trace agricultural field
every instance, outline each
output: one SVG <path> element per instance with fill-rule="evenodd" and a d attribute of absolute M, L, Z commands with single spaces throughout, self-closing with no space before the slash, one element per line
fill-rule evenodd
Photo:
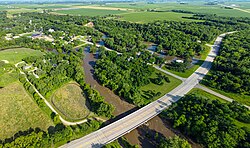
<path fill-rule="evenodd" d="M 151 83 L 142 87 L 139 89 L 141 92 L 142 96 L 146 99 L 153 98 L 149 95 L 153 95 L 148 91 L 152 91 L 154 93 L 160 92 L 161 93 L 160 96 L 156 97 L 155 99 L 159 98 L 159 97 L 164 95 L 169 92 L 176 87 L 181 84 L 181 80 L 179 80 L 162 72 L 158 71 L 155 71 L 151 76 L 151 78 L 157 78 L 157 74 L 159 74 L 159 73 L 163 75 L 168 77 L 170 81 L 170 83 L 165 82 L 161 85 L 156 85 L 158 84 Z"/>
<path fill-rule="evenodd" d="M 83 8 L 78 8 L 80 9 L 63 10 L 55 11 L 55 13 L 62 14 L 76 15 L 89 16 L 98 16 L 113 15 L 117 14 L 126 13 L 126 11 L 117 10 L 113 10 L 97 9 Z"/>
<path fill-rule="evenodd" d="M 69 83 L 60 88 L 52 95 L 51 100 L 52 103 L 56 108 L 62 115 L 64 117 L 69 120 L 74 121 L 86 118 L 89 114 L 90 112 L 87 107 L 88 103 L 83 95 L 82 89 L 79 87 L 77 83 L 73 82 L 72 82 L 70 83 Z"/>
<path fill-rule="evenodd" d="M 7 60 L 9 63 L 14 64 L 19 62 L 22 61 L 23 58 L 33 55 L 31 56 L 41 56 L 44 54 L 40 51 L 26 48 L 16 48 L 14 49 L 8 49 L 0 51 L 0 61 L 3 60 Z"/>
<path fill-rule="evenodd" d="M 130 12 L 132 13 L 119 14 L 123 17 L 120 18 L 120 20 L 124 20 L 132 22 L 143 23 L 148 23 L 153 22 L 159 20 L 179 21 L 197 21 L 195 20 L 194 20 L 182 18 L 183 16 L 187 17 L 191 17 L 193 15 L 191 14 L 178 13 L 172 12 Z"/>
<path fill-rule="evenodd" d="M 68 8 L 73 6 L 70 4 L 28 4 L 30 5 L 24 4 L 12 4 L 14 5 L 10 5 L 16 7 L 16 8 L 20 8 L 33 9 L 49 9 L 64 8 Z"/>
<path fill-rule="evenodd" d="M 148 9 L 160 10 L 160 11 L 179 10 L 184 10 L 193 12 L 198 13 L 215 14 L 221 16 L 241 17 L 250 17 L 250 13 L 243 12 L 238 10 L 228 9 L 226 9 L 219 5 L 205 5 L 205 3 L 203 2 L 198 2 L 186 4 L 182 4 L 176 3 L 172 2 L 174 3 L 159 3 L 154 4 L 138 3 L 125 3 L 121 4 L 119 3 L 115 3 L 104 5 L 101 6 L 104 7 L 117 7 L 130 9 L 134 9 L 138 11 L 144 11 Z M 247 4 L 243 3 L 243 4 L 241 4 L 243 8 L 241 9 L 250 9 L 250 5 L 248 2 Z"/>
<path fill-rule="evenodd" d="M 51 121 L 50 117 L 45 114 L 37 105 L 33 100 L 27 93 L 20 82 L 16 82 L 12 83 L 3 88 L 0 88 L 0 98 L 1 102 L 0 106 L 1 108 L 0 117 L 0 139 L 3 139 L 8 138 L 12 136 L 16 133 L 20 131 L 24 131 L 29 129 L 30 128 L 39 128 L 45 131 L 47 131 L 47 130 L 49 126 L 53 126 L 53 122 Z"/>

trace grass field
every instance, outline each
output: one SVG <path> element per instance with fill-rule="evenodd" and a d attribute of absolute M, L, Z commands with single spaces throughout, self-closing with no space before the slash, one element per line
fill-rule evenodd
<path fill-rule="evenodd" d="M 220 100 L 218 101 L 225 103 L 229 102 L 216 96 L 207 92 L 202 90 L 198 88 L 194 88 L 188 93 L 191 94 L 195 94 L 199 96 L 204 97 L 208 99 L 216 100 Z"/>
<path fill-rule="evenodd" d="M 160 71 L 156 70 L 156 72 L 154 72 L 151 76 L 151 78 L 155 78 L 157 77 L 156 73 L 160 73 L 168 77 L 170 81 L 170 83 L 168 83 L 164 81 L 164 84 L 163 85 L 159 85 L 152 83 L 151 83 L 140 88 L 141 93 L 144 94 L 146 94 L 143 92 L 151 90 L 156 92 L 160 92 L 162 94 L 159 96 L 162 96 L 169 92 L 179 85 L 181 84 L 181 80 L 179 80 Z M 155 98 L 153 99 L 158 99 L 159 97 Z M 145 99 L 147 99 L 146 97 Z"/>
<path fill-rule="evenodd" d="M 111 14 L 119 14 L 124 13 L 127 11 L 113 10 L 108 10 L 98 9 L 94 9 L 80 8 L 80 9 L 64 10 L 55 11 L 56 13 L 63 14 L 75 15 L 90 16 L 103 16 Z"/>
<path fill-rule="evenodd" d="M 187 78 L 195 72 L 202 64 L 206 58 L 210 50 L 210 47 L 209 47 L 205 48 L 205 49 L 199 58 L 200 60 L 190 68 L 188 69 L 184 72 L 180 72 L 172 70 L 166 69 L 168 68 L 163 67 L 163 69 L 168 71 L 174 74 L 184 78 Z"/>
<path fill-rule="evenodd" d="M 213 100 L 218 100 L 223 103 L 227 103 L 229 102 L 218 97 L 204 91 L 200 89 L 196 88 L 192 89 L 189 93 L 190 94 L 195 94 L 202 97 Z M 234 120 L 234 124 L 240 127 L 245 127 L 243 126 L 247 127 L 250 127 L 250 124 L 241 122 L 237 120 L 233 119 Z"/>
<path fill-rule="evenodd" d="M 48 116 L 44 113 L 42 111 L 36 104 L 33 100 L 26 92 L 21 83 L 17 81 L 17 82 L 12 83 L 1 89 L 0 90 L 0 98 L 1 102 L 0 106 L 1 110 L 0 115 L 0 139 L 3 139 L 8 138 L 12 136 L 16 133 L 20 131 L 24 131 L 29 129 L 30 128 L 39 128 L 46 131 L 48 127 L 53 125 L 53 123 Z"/>
<path fill-rule="evenodd" d="M 193 12 L 197 13 L 216 14 L 220 16 L 242 17 L 250 17 L 250 14 L 248 13 L 237 10 L 230 9 L 226 9 L 222 7 L 219 5 L 205 5 L 205 3 L 203 2 L 196 2 L 190 3 L 185 5 L 174 2 L 170 2 L 168 3 L 157 3 L 153 4 L 141 3 L 113 3 L 102 6 L 105 7 L 118 7 L 123 8 L 134 9 L 138 11 L 143 11 L 148 9 L 163 10 L 163 11 L 168 10 L 184 10 Z M 250 4 L 248 3 L 239 3 L 241 9 L 250 9 Z"/>
<path fill-rule="evenodd" d="M 180 21 L 197 21 L 195 20 L 181 18 L 184 16 L 189 17 L 193 16 L 190 14 L 179 13 L 171 12 L 132 12 L 130 13 L 121 14 L 122 18 L 120 18 L 120 20 L 124 20 L 132 22 L 143 23 L 147 23 L 159 20 L 163 20 Z"/>
<path fill-rule="evenodd" d="M 10 62 L 12 64 L 18 63 L 18 62 L 22 61 L 23 58 L 33 55 L 31 56 L 41 56 L 44 54 L 40 51 L 26 48 L 16 48 L 14 49 L 8 49 L 1 51 L 0 52 L 0 61 L 2 60 L 6 60 Z"/>
<path fill-rule="evenodd" d="M 34 9 L 48 9 L 63 8 L 68 8 L 73 6 L 70 4 L 28 4 L 30 5 L 24 4 L 12 4 L 14 5 L 10 5 L 18 8 Z"/>
<path fill-rule="evenodd" d="M 210 87 L 208 87 L 214 91 L 219 93 L 230 98 L 239 102 L 240 103 L 250 106 L 250 96 L 246 95 L 237 94 L 235 93 L 227 92 L 213 88 Z"/>
<path fill-rule="evenodd" d="M 14 66 L 10 64 L 5 64 L 4 62 L 0 62 L 0 88 L 7 86 L 9 84 L 14 82 L 18 80 L 18 74 Z"/>
<path fill-rule="evenodd" d="M 64 117 L 72 121 L 78 120 L 86 118 L 89 114 L 90 112 L 86 104 L 87 103 L 85 98 L 83 95 L 82 89 L 79 87 L 77 83 L 68 83 L 59 89 L 52 95 L 51 100 L 53 104 L 62 115 Z"/>

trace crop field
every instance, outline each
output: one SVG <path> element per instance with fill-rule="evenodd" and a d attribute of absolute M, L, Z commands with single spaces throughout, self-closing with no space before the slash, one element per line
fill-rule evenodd
<path fill-rule="evenodd" d="M 119 19 L 124 20 L 132 22 L 143 23 L 147 23 L 159 20 L 163 20 L 178 21 L 197 21 L 195 20 L 194 20 L 182 18 L 183 16 L 190 17 L 193 15 L 191 14 L 178 13 L 172 12 L 133 12 L 129 13 L 121 14 L 122 18 Z"/>
<path fill-rule="evenodd" d="M 48 9 L 63 8 L 68 8 L 73 6 L 69 4 L 28 4 L 30 5 L 24 4 L 12 4 L 14 5 L 10 5 L 18 8 L 34 9 Z"/>
<path fill-rule="evenodd" d="M 237 8 L 244 9 L 250 9 L 250 2 L 227 2 L 224 4 L 229 5 L 235 5 L 239 7 Z"/>
<path fill-rule="evenodd" d="M 63 10 L 55 11 L 56 13 L 61 14 L 77 15 L 88 16 L 103 16 L 111 14 L 119 14 L 127 12 L 125 11 L 117 10 L 113 10 L 97 9 L 81 8 L 77 9 L 67 10 Z"/>
<path fill-rule="evenodd" d="M 152 83 L 151 83 L 140 88 L 140 90 L 144 96 L 147 94 L 144 94 L 148 91 L 160 92 L 162 94 L 158 97 L 153 99 L 155 99 L 159 98 L 159 97 L 164 95 L 172 90 L 176 87 L 181 84 L 181 80 L 179 80 L 162 72 L 157 70 L 156 72 L 151 75 L 151 78 L 155 78 L 157 77 L 157 73 L 161 73 L 163 75 L 167 76 L 169 78 L 170 82 L 171 83 L 168 83 L 164 81 L 163 85 L 159 85 Z"/>
<path fill-rule="evenodd" d="M 10 138 L 14 134 L 20 131 L 24 131 L 29 129 L 30 128 L 39 128 L 45 131 L 47 131 L 48 127 L 53 125 L 53 123 L 50 118 L 50 117 L 45 114 L 37 105 L 29 95 L 28 95 L 20 82 L 15 82 L 10 84 L 3 88 L 0 88 L 0 98 L 1 102 L 0 106 L 1 110 L 0 115 L 0 139 Z"/>
<path fill-rule="evenodd" d="M 87 106 L 87 102 L 84 96 L 83 95 L 82 89 L 79 87 L 77 83 L 69 83 L 60 88 L 52 95 L 51 99 L 52 103 L 62 115 L 64 117 L 72 121 L 83 119 L 87 117 L 89 115 L 90 111 L 89 111 Z"/>
<path fill-rule="evenodd" d="M 176 10 L 184 10 L 193 12 L 197 13 L 216 14 L 220 16 L 242 17 L 250 17 L 250 13 L 239 11 L 240 10 L 226 9 L 224 8 L 219 5 L 205 5 L 205 3 L 201 2 L 197 2 L 193 3 L 184 4 L 174 3 L 159 3 L 154 4 L 138 3 L 125 3 L 119 4 L 121 3 L 114 3 L 105 5 L 102 7 L 116 7 L 132 9 L 139 11 L 144 11 L 148 9 L 161 10 L 161 11 Z M 250 9 L 250 3 L 243 3 L 241 4 L 239 3 L 241 9 Z"/>
<path fill-rule="evenodd" d="M 19 62 L 22 61 L 23 58 L 33 55 L 31 56 L 41 56 L 44 54 L 40 51 L 26 48 L 16 48 L 14 49 L 8 49 L 1 51 L 0 52 L 0 61 L 2 60 L 6 60 L 10 62 L 8 63 L 14 64 Z"/>

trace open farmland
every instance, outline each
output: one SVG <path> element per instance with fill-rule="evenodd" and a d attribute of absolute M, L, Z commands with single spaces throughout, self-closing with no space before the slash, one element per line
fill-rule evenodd
<path fill-rule="evenodd" d="M 205 5 L 205 3 L 201 2 L 197 2 L 193 3 L 184 4 L 174 3 L 158 3 L 153 4 L 139 3 L 122 3 L 124 4 L 114 3 L 105 5 L 102 7 L 113 7 L 118 8 L 116 7 L 132 9 L 139 11 L 144 11 L 150 9 L 163 11 L 178 10 L 182 10 L 189 11 L 197 13 L 214 14 L 221 16 L 240 17 L 250 17 L 250 14 L 248 13 L 237 10 L 231 9 L 226 9 L 219 5 Z M 248 3 L 239 3 L 241 9 L 250 9 L 250 4 Z"/>
<path fill-rule="evenodd" d="M 78 9 L 64 10 L 55 11 L 56 13 L 61 14 L 78 15 L 87 16 L 103 16 L 111 14 L 112 15 L 117 14 L 126 13 L 126 11 L 116 10 L 111 10 L 97 9 L 81 8 Z"/>
<path fill-rule="evenodd" d="M 29 4 L 31 5 L 23 4 L 13 4 L 15 5 L 10 5 L 18 8 L 34 9 L 48 9 L 63 8 L 68 8 L 72 6 L 73 5 L 67 4 Z"/>
<path fill-rule="evenodd" d="M 183 16 L 187 17 L 191 17 L 193 15 L 191 14 L 178 13 L 172 12 L 135 12 L 131 13 L 121 14 L 122 18 L 119 19 L 128 21 L 132 22 L 143 23 L 147 23 L 152 22 L 159 20 L 179 21 L 197 21 L 195 20 L 182 18 Z"/>
<path fill-rule="evenodd" d="M 40 51 L 26 48 L 16 48 L 14 49 L 8 49 L 1 51 L 0 52 L 0 61 L 2 60 L 6 60 L 13 64 L 17 63 L 18 62 L 22 61 L 23 58 L 33 55 L 31 56 L 41 56 L 44 54 Z"/>
<path fill-rule="evenodd" d="M 12 136 L 16 133 L 20 131 L 24 131 L 29 129 L 30 128 L 39 128 L 46 131 L 48 127 L 53 125 L 53 123 L 50 119 L 50 117 L 45 114 L 37 105 L 33 100 L 26 92 L 21 83 L 17 82 L 14 82 L 1 89 L 0 90 L 0 98 L 1 102 L 0 106 L 1 108 L 0 117 L 0 139 L 3 139 L 8 138 Z"/>
<path fill-rule="evenodd" d="M 69 83 L 67 84 L 56 91 L 52 96 L 51 100 L 54 106 L 59 110 L 62 115 L 63 116 L 70 120 L 77 120 L 82 119 L 87 117 L 90 112 L 86 104 L 87 102 L 80 87 L 79 87 L 77 83 Z"/>

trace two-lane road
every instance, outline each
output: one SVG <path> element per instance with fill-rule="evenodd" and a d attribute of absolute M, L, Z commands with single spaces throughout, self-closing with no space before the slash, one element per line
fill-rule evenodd
<path fill-rule="evenodd" d="M 230 33 L 226 33 L 221 35 L 216 39 L 215 43 L 206 59 L 202 65 L 188 78 L 180 85 L 174 89 L 170 92 L 159 99 L 136 111 L 115 122 L 108 125 L 86 136 L 79 139 L 73 141 L 62 146 L 64 148 L 74 148 L 78 147 L 85 148 L 93 147 L 94 148 L 98 148 L 122 136 L 143 124 L 152 118 L 156 116 L 161 112 L 170 106 L 172 103 L 177 101 L 186 94 L 199 83 L 199 82 L 207 73 L 211 67 L 212 63 L 218 52 L 220 43 L 221 43 L 222 39 L 225 35 Z M 232 33 L 234 32 L 229 32 Z"/>

